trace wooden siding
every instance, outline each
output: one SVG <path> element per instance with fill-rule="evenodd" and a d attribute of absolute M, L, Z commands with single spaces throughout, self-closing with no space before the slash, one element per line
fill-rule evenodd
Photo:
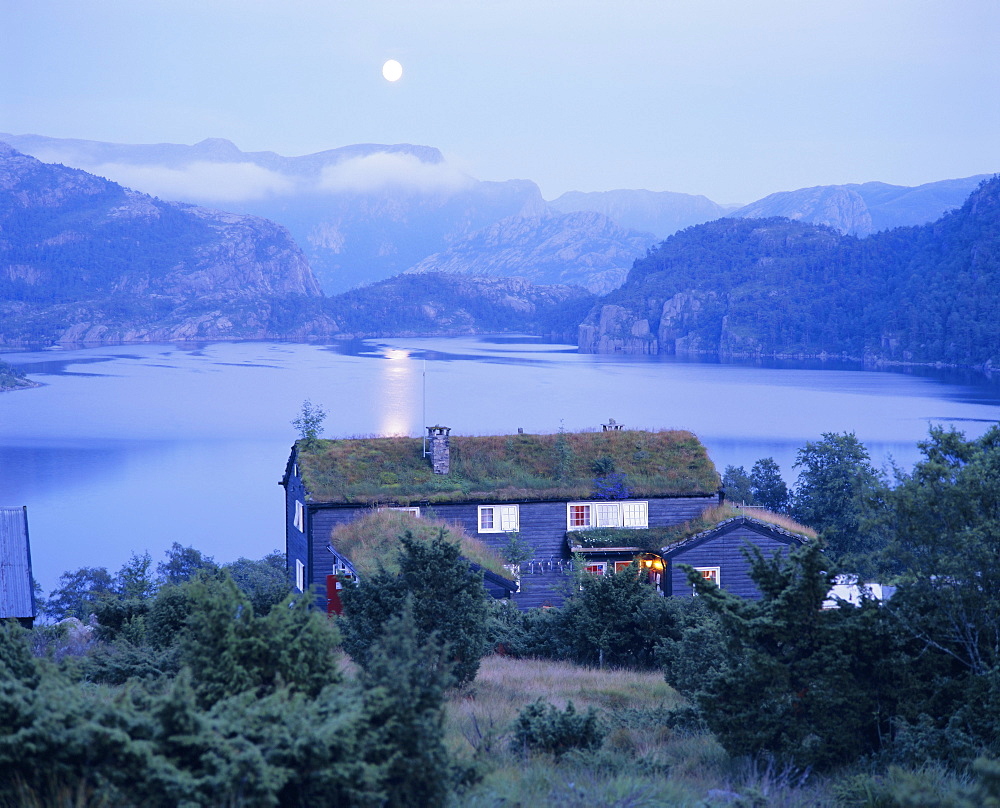
<path fill-rule="evenodd" d="M 291 585 L 295 586 L 295 560 L 301 561 L 306 566 L 306 585 L 314 581 L 311 555 L 307 538 L 309 527 L 309 511 L 306 507 L 304 531 L 300 531 L 295 525 L 296 500 L 305 504 L 305 491 L 300 477 L 291 473 L 295 464 L 290 461 L 289 470 L 284 480 L 286 518 L 285 522 L 286 544 L 286 572 Z M 325 576 L 322 582 L 325 588 Z"/>
<path fill-rule="evenodd" d="M 564 602 L 570 582 L 568 561 L 571 557 L 565 543 L 567 527 L 567 501 L 519 503 L 519 531 L 521 538 L 535 550 L 534 557 L 522 566 L 521 591 L 512 596 L 522 610 L 538 606 L 559 606 Z M 351 521 L 369 510 L 369 506 L 345 506 L 310 502 L 307 509 L 310 534 L 310 562 L 307 566 L 308 581 L 325 588 L 326 577 L 332 570 L 333 558 L 327 549 L 333 529 L 339 525 Z M 450 503 L 420 506 L 420 515 L 458 524 L 469 534 L 499 552 L 508 540 L 505 533 L 480 533 L 478 529 L 478 505 L 494 503 L 484 502 Z M 669 526 L 687 521 L 717 503 L 716 496 L 694 496 L 641 500 L 649 503 L 648 517 L 650 526 Z"/>
<path fill-rule="evenodd" d="M 666 595 L 688 597 L 693 596 L 693 589 L 686 576 L 678 567 L 682 564 L 698 567 L 720 567 L 720 588 L 749 599 L 759 599 L 762 595 L 748 574 L 751 567 L 744 550 L 750 544 L 759 549 L 767 559 L 777 552 L 785 556 L 795 544 L 794 540 L 777 536 L 770 531 L 762 531 L 750 525 L 744 524 L 725 529 L 665 555 L 668 566 L 666 578 Z"/>

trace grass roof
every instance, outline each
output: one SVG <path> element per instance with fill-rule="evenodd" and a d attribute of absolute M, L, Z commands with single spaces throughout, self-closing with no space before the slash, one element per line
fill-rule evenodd
<path fill-rule="evenodd" d="M 595 496 L 595 479 L 602 478 L 625 485 L 629 497 L 711 494 L 719 488 L 719 477 L 700 440 L 690 432 L 677 430 L 650 431 L 624 430 L 608 432 L 565 432 L 544 435 L 450 436 L 451 472 L 447 475 L 433 475 L 428 458 L 422 456 L 422 439 L 404 437 L 374 437 L 298 442 L 299 466 L 311 500 L 359 504 L 482 501 L 519 501 L 588 498 Z"/>
<path fill-rule="evenodd" d="M 814 530 L 798 523 L 790 517 L 759 508 L 745 508 L 726 503 L 707 510 L 697 517 L 677 525 L 644 529 L 622 528 L 600 528 L 583 531 L 568 532 L 566 536 L 568 546 L 589 549 L 597 549 L 609 547 L 636 547 L 648 552 L 659 553 L 662 548 L 670 547 L 736 517 L 743 516 L 774 526 L 805 539 L 815 539 L 817 535 Z"/>
<path fill-rule="evenodd" d="M 418 540 L 429 542 L 443 533 L 447 540 L 459 544 L 461 557 L 510 580 L 512 575 L 504 567 L 501 557 L 482 542 L 468 535 L 461 527 L 441 520 L 418 517 L 407 512 L 388 510 L 372 510 L 369 514 L 335 527 L 331 533 L 330 542 L 338 551 L 349 559 L 359 574 L 365 577 L 375 574 L 381 568 L 393 573 L 399 573 L 398 557 L 401 537 L 407 532 Z"/>

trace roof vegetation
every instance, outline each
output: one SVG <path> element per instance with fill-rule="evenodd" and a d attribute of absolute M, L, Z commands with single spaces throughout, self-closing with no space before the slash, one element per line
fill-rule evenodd
<path fill-rule="evenodd" d="M 460 526 L 440 520 L 421 517 L 403 511 L 374 510 L 360 518 L 337 526 L 331 531 L 330 542 L 342 554 L 348 558 L 361 576 L 368 577 L 383 569 L 391 573 L 399 573 L 399 552 L 401 536 L 408 535 L 421 541 L 429 542 L 440 535 L 449 541 L 459 543 L 461 557 L 510 580 L 512 575 L 504 567 L 502 559 L 484 543 L 468 535 Z"/>
<path fill-rule="evenodd" d="M 742 516 L 771 525 L 805 539 L 815 539 L 817 534 L 814 530 L 798 523 L 786 515 L 757 508 L 741 507 L 726 503 L 704 511 L 700 516 L 677 525 L 644 529 L 620 528 L 600 528 L 583 531 L 568 532 L 566 536 L 567 544 L 571 547 L 594 549 L 614 547 L 635 547 L 648 552 L 660 552 L 662 548 L 670 547 L 731 519 Z"/>
<path fill-rule="evenodd" d="M 691 432 L 676 430 L 623 430 L 604 432 L 562 432 L 542 435 L 454 436 L 450 438 L 451 473 L 434 476 L 428 459 L 422 455 L 422 439 L 405 437 L 374 437 L 298 442 L 299 467 L 311 500 L 360 504 L 481 501 L 496 502 L 600 497 L 600 480 L 613 478 L 625 497 L 712 494 L 719 488 L 719 477 L 701 442 Z"/>

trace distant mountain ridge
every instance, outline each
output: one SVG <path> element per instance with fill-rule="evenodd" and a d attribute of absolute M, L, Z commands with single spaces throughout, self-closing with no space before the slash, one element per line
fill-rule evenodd
<path fill-rule="evenodd" d="M 923 224 L 936 220 L 946 212 L 959 208 L 974 189 L 991 174 L 928 183 L 915 187 L 897 186 L 879 182 L 815 187 L 776 193 L 727 214 L 731 218 L 767 218 L 779 216 L 798 221 L 829 226 L 845 234 L 864 236 L 890 228 Z"/>
<path fill-rule="evenodd" d="M 642 254 L 657 241 L 651 234 L 625 230 L 608 218 L 598 213 L 583 211 L 564 214 L 548 214 L 543 216 L 507 218 L 461 239 L 444 252 L 429 256 L 407 272 L 461 273 L 479 276 L 523 278 L 533 283 L 574 285 L 583 287 L 596 294 L 604 294 L 620 286 L 636 257 Z"/>
<path fill-rule="evenodd" d="M 52 341 L 79 342 L 112 342 L 220 338 L 267 338 L 332 332 L 336 326 L 320 312 L 312 319 L 302 315 L 322 294 L 306 260 L 285 229 L 264 219 L 161 201 L 76 169 L 45 164 L 0 142 L 0 344 Z"/>

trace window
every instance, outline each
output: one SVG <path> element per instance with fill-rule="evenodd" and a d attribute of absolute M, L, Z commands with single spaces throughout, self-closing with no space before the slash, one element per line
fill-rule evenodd
<path fill-rule="evenodd" d="M 614 564 L 614 569 L 616 573 L 620 573 L 630 568 L 633 562 L 634 561 L 628 560 L 630 561 L 616 561 Z"/>
<path fill-rule="evenodd" d="M 416 506 L 410 507 L 389 507 L 388 510 L 399 511 L 409 513 L 414 516 L 419 517 L 420 515 L 420 508 Z"/>
<path fill-rule="evenodd" d="M 305 566 L 301 560 L 296 559 L 295 576 L 295 586 L 300 591 L 305 591 Z"/>
<path fill-rule="evenodd" d="M 696 570 L 701 573 L 702 577 L 707 580 L 712 581 L 716 586 L 720 586 L 720 567 L 695 567 Z"/>
<path fill-rule="evenodd" d="M 484 533 L 515 532 L 519 530 L 519 505 L 492 505 L 490 506 L 478 506 L 478 532 Z"/>
<path fill-rule="evenodd" d="M 304 504 L 300 501 L 296 500 L 295 503 L 294 527 L 301 532 L 304 532 L 304 515 L 305 517 Z"/>
<path fill-rule="evenodd" d="M 569 530 L 579 530 L 598 527 L 613 527 L 644 528 L 648 527 L 648 503 L 643 501 L 570 503 L 567 507 L 567 526 Z"/>
<path fill-rule="evenodd" d="M 604 575 L 607 567 L 607 562 L 587 562 L 584 567 L 584 571 L 589 574 L 596 575 Z"/>

